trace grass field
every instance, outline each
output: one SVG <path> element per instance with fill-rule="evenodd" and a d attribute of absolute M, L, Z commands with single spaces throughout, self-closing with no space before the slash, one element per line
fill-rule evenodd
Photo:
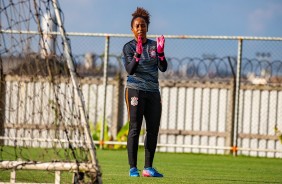
<path fill-rule="evenodd" d="M 164 174 L 165 178 L 146 178 L 142 177 L 138 178 L 129 178 L 128 173 L 127 156 L 126 151 L 99 151 L 98 156 L 101 163 L 104 183 L 119 183 L 126 184 L 124 183 L 139 184 L 144 183 L 153 184 L 157 183 L 162 184 L 167 183 L 171 184 L 182 183 L 255 183 L 282 183 L 282 159 L 259 158 L 247 157 L 235 157 L 228 155 L 212 155 L 196 154 L 174 153 L 156 153 L 154 165 L 159 171 Z M 139 161 L 138 166 L 140 170 L 143 166 L 144 160 L 144 151 L 140 150 L 139 155 Z"/>
<path fill-rule="evenodd" d="M 144 184 L 163 184 L 194 183 L 241 183 L 282 183 L 282 159 L 244 157 L 242 156 L 234 157 L 230 155 L 212 155 L 198 154 L 176 153 L 156 153 L 154 165 L 160 172 L 164 174 L 165 178 L 147 178 L 143 177 L 137 178 L 130 178 L 128 175 L 129 168 L 127 162 L 127 155 L 126 150 L 97 150 L 97 155 L 103 174 L 102 178 L 104 184 Z M 16 176 L 25 182 L 39 181 L 39 178 L 44 180 L 40 182 L 52 182 L 54 178 L 50 173 L 45 174 L 42 172 L 33 172 L 32 176 L 27 172 L 20 171 Z M 144 151 L 141 147 L 138 157 L 138 166 L 141 171 L 144 161 Z M 0 181 L 9 181 L 9 172 L 0 170 Z M 62 179 L 63 183 L 70 183 L 71 173 L 64 173 Z"/>

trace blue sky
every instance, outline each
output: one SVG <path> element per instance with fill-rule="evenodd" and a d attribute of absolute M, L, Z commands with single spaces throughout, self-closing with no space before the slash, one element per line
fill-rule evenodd
<path fill-rule="evenodd" d="M 282 0 L 60 0 L 60 4 L 64 14 L 65 24 L 67 32 L 83 32 L 106 33 L 117 33 L 126 34 L 131 33 L 130 27 L 131 15 L 137 6 L 143 7 L 149 11 L 151 15 L 151 22 L 148 34 L 183 35 L 200 35 L 233 36 L 261 36 L 282 37 Z"/>

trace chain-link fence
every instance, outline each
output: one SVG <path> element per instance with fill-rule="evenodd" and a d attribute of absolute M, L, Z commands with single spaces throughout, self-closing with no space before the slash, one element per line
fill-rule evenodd
<path fill-rule="evenodd" d="M 281 140 L 282 118 L 282 38 L 227 37 L 221 36 L 180 36 L 166 35 L 165 54 L 169 64 L 168 69 L 165 73 L 160 73 L 160 86 L 163 108 L 158 151 L 196 152 L 207 153 L 229 153 L 259 156 L 282 157 L 282 144 Z M 110 34 L 100 34 L 68 33 L 68 37 L 71 44 L 72 53 L 75 60 L 76 70 L 81 79 L 81 88 L 84 95 L 85 106 L 87 111 L 89 122 L 94 125 L 101 123 L 109 128 L 109 139 L 99 137 L 104 143 L 119 144 L 121 140 L 117 140 L 118 131 L 127 123 L 127 113 L 124 98 L 124 91 L 126 76 L 121 55 L 123 45 L 132 39 L 132 35 Z M 40 53 L 40 47 L 36 33 L 31 34 L 27 53 L 15 53 L 13 62 L 6 62 L 5 55 L 1 55 L 3 72 L 6 76 L 6 83 L 13 82 L 11 75 L 22 74 L 26 75 L 30 72 L 34 72 L 35 66 L 28 63 L 23 67 L 23 61 L 27 54 L 32 52 L 35 56 Z M 22 34 L 28 34 L 23 32 L 14 34 L 6 32 L 6 36 Z M 155 39 L 156 35 L 149 35 L 149 39 Z M 61 71 L 66 66 L 61 66 Z M 142 143 L 143 136 L 139 139 Z"/>

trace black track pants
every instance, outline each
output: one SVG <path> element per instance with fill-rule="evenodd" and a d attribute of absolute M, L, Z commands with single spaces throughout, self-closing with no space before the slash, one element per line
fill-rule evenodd
<path fill-rule="evenodd" d="M 145 167 L 152 167 L 155 152 L 157 143 L 161 114 L 162 109 L 160 93 L 158 92 L 149 92 L 138 90 L 126 88 L 125 93 L 125 98 L 127 106 L 128 112 L 128 117 L 130 122 L 129 126 L 129 130 L 127 143 L 128 159 L 130 168 L 137 167 L 137 157 L 139 138 L 143 117 L 144 115 L 146 122 L 146 134 L 144 143 L 145 149 Z"/>

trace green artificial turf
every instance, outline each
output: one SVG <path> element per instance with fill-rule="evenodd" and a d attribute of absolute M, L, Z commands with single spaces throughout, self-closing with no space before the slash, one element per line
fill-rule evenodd
<path fill-rule="evenodd" d="M 129 168 L 127 160 L 127 155 L 126 151 L 108 151 L 104 150 L 97 153 L 101 166 L 103 174 L 103 179 L 104 183 L 118 183 L 123 184 L 128 183 L 133 184 L 150 183 L 168 183 L 172 184 L 183 183 L 228 183 L 282 183 L 282 159 L 263 158 L 245 157 L 242 156 L 234 157 L 230 155 L 214 155 L 198 154 L 176 153 L 156 153 L 154 163 L 154 165 L 160 173 L 164 174 L 164 178 L 146 178 L 142 177 L 138 178 L 130 178 L 128 175 Z M 138 157 L 138 168 L 142 170 L 144 162 L 144 151 L 140 150 Z"/>
<path fill-rule="evenodd" d="M 97 156 L 101 170 L 103 183 L 124 184 L 156 184 L 163 184 L 167 183 L 171 184 L 184 183 L 223 183 L 253 183 L 282 183 L 282 159 L 249 157 L 241 156 L 236 157 L 229 155 L 215 155 L 201 154 L 179 153 L 163 153 L 157 152 L 155 156 L 154 166 L 160 173 L 164 174 L 164 178 L 147 178 L 143 177 L 137 178 L 132 178 L 128 176 L 129 169 L 126 150 L 103 150 L 97 149 Z M 18 171 L 17 176 L 18 182 L 54 182 L 54 175 L 52 172 L 36 171 L 31 171 Z M 140 147 L 138 157 L 138 168 L 142 171 L 144 163 L 144 149 Z M 0 170 L 0 183 L 9 181 L 10 172 L 5 170 Z M 72 173 L 67 172 L 63 172 L 62 176 L 61 183 L 71 183 Z M 1 159 L 5 159 L 9 155 L 2 154 Z M 29 155 L 36 155 L 36 153 L 32 153 Z M 35 149 L 34 152 L 39 151 Z"/>

